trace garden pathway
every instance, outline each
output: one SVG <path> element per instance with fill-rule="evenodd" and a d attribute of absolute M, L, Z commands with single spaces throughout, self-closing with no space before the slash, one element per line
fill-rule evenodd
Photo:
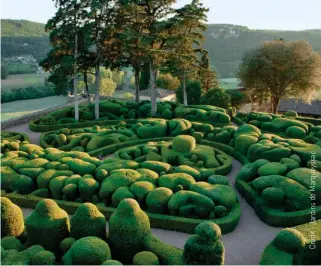
<path fill-rule="evenodd" d="M 235 190 L 239 199 L 241 207 L 241 218 L 238 225 L 234 231 L 228 234 L 222 236 L 221 240 L 223 241 L 225 248 L 225 265 L 255 265 L 259 264 L 261 254 L 266 246 L 275 236 L 281 228 L 272 227 L 262 222 L 255 213 L 251 206 L 247 204 L 244 198 L 240 195 L 236 189 Z M 183 248 L 184 244 L 189 236 L 189 234 L 158 229 L 152 229 L 153 234 L 165 242 L 179 248 Z M 36 133 L 29 130 L 28 124 L 23 124 L 6 130 L 18 131 L 27 133 L 30 137 L 32 143 L 39 144 L 40 133 Z M 233 166 L 232 170 L 228 175 L 228 179 L 234 188 L 235 178 L 242 166 L 238 161 L 233 160 Z M 32 209 L 23 208 L 23 211 L 25 218 L 31 213 Z"/>

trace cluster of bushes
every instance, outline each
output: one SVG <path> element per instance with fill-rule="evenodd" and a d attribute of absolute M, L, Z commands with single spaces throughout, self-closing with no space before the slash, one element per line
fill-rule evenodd
<path fill-rule="evenodd" d="M 1 131 L 1 140 L 7 140 L 4 142 L 16 141 L 14 140 L 25 141 L 29 141 L 29 136 L 23 133 L 18 132 L 6 131 Z M 2 150 L 5 148 L 1 147 L 1 151 Z"/>
<path fill-rule="evenodd" d="M 260 265 L 320 265 L 321 263 L 321 220 L 317 220 L 291 228 L 286 228 L 281 230 L 265 249 L 261 257 Z"/>
<path fill-rule="evenodd" d="M 44 133 L 41 137 L 40 142 L 43 148 L 54 147 L 67 151 L 74 150 L 91 152 L 96 151 L 100 148 L 122 143 L 127 143 L 131 141 L 135 141 L 141 139 L 149 139 L 156 138 L 173 137 L 184 134 L 192 135 L 197 141 L 199 141 L 220 131 L 220 128 L 216 128 L 211 124 L 195 122 L 191 122 L 185 119 L 178 118 L 176 119 L 167 120 L 159 118 L 149 118 L 145 119 L 138 119 L 136 123 L 132 124 L 122 121 L 115 125 L 101 127 L 97 125 L 89 128 L 78 128 L 76 129 L 62 128 L 52 132 Z M 227 126 L 223 128 L 234 130 L 235 126 Z M 67 119 L 65 117 L 58 120 L 60 124 Z"/>
<path fill-rule="evenodd" d="M 137 202 L 132 199 L 125 199 L 121 201 L 117 209 L 111 216 L 109 220 L 109 233 L 106 232 L 106 221 L 104 216 L 95 205 L 88 203 L 80 205 L 75 213 L 70 219 L 67 213 L 56 204 L 53 200 L 47 199 L 40 201 L 29 217 L 24 221 L 21 209 L 6 198 L 1 197 L 1 227 L 2 231 L 1 248 L 1 255 L 2 265 L 52 265 L 56 264 L 73 265 L 118 265 L 127 264 L 140 265 L 224 265 L 224 244 L 220 240 L 221 230 L 215 223 L 205 222 L 198 225 L 195 230 L 195 234 L 189 237 L 182 250 L 167 244 L 158 239 L 152 234 L 148 217 L 141 209 Z"/>
<path fill-rule="evenodd" d="M 190 136 L 179 136 L 172 142 L 173 150 L 168 149 L 167 159 L 172 156 L 192 152 L 191 158 L 196 161 L 204 161 L 199 171 L 183 164 L 177 167 L 173 167 L 168 163 L 148 158 L 144 161 L 138 162 L 134 160 L 114 158 L 109 158 L 102 161 L 84 152 L 78 151 L 64 151 L 53 148 L 43 148 L 25 141 L 14 141 L 7 143 L 1 159 L 1 179 L 2 189 L 8 193 L 12 192 L 50 198 L 79 202 L 91 202 L 105 206 L 117 207 L 120 201 L 125 198 L 132 198 L 138 200 L 142 207 L 152 213 L 165 214 L 193 218 L 203 218 L 217 219 L 227 216 L 238 204 L 237 197 L 224 176 L 215 175 L 215 171 L 206 168 L 214 168 L 223 163 L 231 165 L 231 161 L 226 155 L 220 154 L 215 156 L 215 150 L 205 146 L 199 147 L 195 146 L 195 139 Z M 145 151 L 139 150 L 143 156 Z"/>
<path fill-rule="evenodd" d="M 306 119 L 299 117 L 295 111 L 288 111 L 283 115 L 274 115 L 266 113 L 254 113 L 246 114 L 238 113 L 236 116 L 246 123 L 251 124 L 261 129 L 262 131 L 277 134 L 283 137 L 287 137 L 291 138 L 302 139 L 309 143 L 321 145 L 321 120 L 315 119 Z"/>
<path fill-rule="evenodd" d="M 191 105 L 187 107 L 173 102 L 158 102 L 156 117 L 165 119 L 180 118 L 184 118 L 190 120 L 195 120 L 220 124 L 230 124 L 230 116 L 227 114 L 225 109 L 209 105 Z M 151 103 L 148 101 L 143 101 L 139 103 L 131 102 L 121 102 L 114 100 L 109 101 L 100 101 L 100 120 L 115 120 L 134 119 L 151 117 Z M 42 118 L 38 121 L 36 123 L 40 125 L 50 125 L 62 123 L 75 123 L 79 122 L 74 119 L 74 111 L 73 107 L 68 107 L 59 111 L 55 111 Z M 80 122 L 90 121 L 94 120 L 94 104 L 91 104 L 79 107 Z"/>
<path fill-rule="evenodd" d="M 56 95 L 55 92 L 54 88 L 50 86 L 36 87 L 31 87 L 33 86 L 29 87 L 16 89 L 13 89 L 9 91 L 2 91 L 1 94 L 1 103 L 3 103 L 21 100 L 33 99 L 47 97 Z"/>

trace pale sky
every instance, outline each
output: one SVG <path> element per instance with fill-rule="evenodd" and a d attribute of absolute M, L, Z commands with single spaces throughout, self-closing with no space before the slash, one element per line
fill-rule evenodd
<path fill-rule="evenodd" d="M 246 26 L 252 29 L 267 29 L 290 30 L 321 29 L 321 19 L 320 15 L 321 5 L 321 0 L 202 0 L 205 6 L 210 8 L 208 15 L 208 23 L 232 24 Z M 53 16 L 56 10 L 52 0 L 1 0 L 1 18 L 20 19 L 24 19 L 44 23 Z M 192 1 L 190 0 L 178 0 L 178 5 L 182 5 Z"/>

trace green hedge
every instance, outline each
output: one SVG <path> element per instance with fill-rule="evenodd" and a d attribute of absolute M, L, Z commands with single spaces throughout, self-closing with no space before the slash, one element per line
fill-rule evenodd
<path fill-rule="evenodd" d="M 205 221 L 204 220 L 198 219 L 179 217 L 172 216 L 168 215 L 158 214 L 146 212 L 150 220 L 152 228 L 158 228 L 166 230 L 170 230 L 187 233 L 193 233 L 197 225 Z M 241 211 L 240 204 L 238 203 L 234 205 L 230 212 L 227 216 L 217 219 L 210 220 L 218 225 L 221 229 L 223 234 L 231 232 L 235 229 L 239 221 L 241 215 Z M 8 193 L 2 192 L 2 196 L 10 199 L 13 203 L 17 204 L 21 207 L 34 209 L 39 201 L 43 200 L 43 198 L 31 195 L 22 195 L 14 193 Z M 68 214 L 73 215 L 81 204 L 81 203 L 59 200 L 53 199 L 59 206 L 61 208 L 67 212 Z M 115 209 L 117 208 L 106 207 L 99 205 L 97 206 L 101 214 L 102 212 L 108 221 Z"/>
<path fill-rule="evenodd" d="M 7 131 L 1 131 L 1 140 L 13 140 L 28 141 L 29 143 L 30 139 L 29 136 L 25 133 L 21 132 Z"/>
<path fill-rule="evenodd" d="M 296 226 L 296 227 L 284 229 L 279 232 L 276 236 L 267 246 L 261 256 L 260 265 L 320 265 L 321 261 L 320 252 L 321 254 L 321 219 L 312 223 L 308 223 Z M 312 238 L 311 234 L 315 235 L 314 243 L 312 242 Z"/>
<path fill-rule="evenodd" d="M 272 226 L 281 226 L 285 227 L 289 226 L 293 226 L 306 223 L 311 220 L 311 210 L 309 209 L 301 210 L 299 211 L 285 212 L 270 208 L 264 204 L 263 200 L 260 196 L 257 191 L 256 191 L 248 184 L 244 181 L 236 179 L 235 186 L 240 193 L 253 208 L 261 220 L 268 224 Z M 316 219 L 321 219 L 321 206 L 316 206 Z"/>

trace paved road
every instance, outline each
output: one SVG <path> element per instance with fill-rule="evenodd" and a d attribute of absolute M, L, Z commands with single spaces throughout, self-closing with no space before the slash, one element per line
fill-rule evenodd
<path fill-rule="evenodd" d="M 222 240 L 224 243 L 226 256 L 225 261 L 225 265 L 257 265 L 260 260 L 260 256 L 266 246 L 275 236 L 281 228 L 272 227 L 264 223 L 258 218 L 250 205 L 249 206 L 235 188 L 235 190 L 239 199 L 242 213 L 240 221 L 238 225 L 234 231 L 228 234 L 222 236 Z M 183 248 L 184 244 L 189 236 L 189 234 L 182 233 L 158 229 L 152 229 L 153 233 L 158 237 L 167 243 L 175 246 L 179 248 Z M 24 124 L 7 130 L 19 131 L 27 133 L 30 137 L 32 143 L 39 144 L 39 139 L 40 133 L 36 133 L 29 130 L 28 124 Z M 235 179 L 236 176 L 242 166 L 238 161 L 233 160 L 233 167 L 231 172 L 229 173 L 228 178 L 232 186 L 234 187 Z M 28 216 L 32 210 L 30 209 L 23 209 L 24 215 Z"/>

